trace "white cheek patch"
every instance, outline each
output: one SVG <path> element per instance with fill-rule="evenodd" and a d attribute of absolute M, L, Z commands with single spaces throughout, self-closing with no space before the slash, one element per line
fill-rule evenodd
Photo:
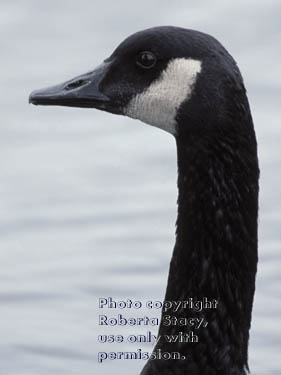
<path fill-rule="evenodd" d="M 175 135 L 176 133 L 176 117 L 178 109 L 184 100 L 188 100 L 191 96 L 192 90 L 195 83 L 197 74 L 201 72 L 201 61 L 197 60 L 182 58 L 175 58 L 169 62 L 166 69 L 162 73 L 159 78 L 155 81 L 143 92 L 135 96 L 129 103 L 124 114 L 130 117 L 138 119 L 144 122 L 164 130 Z"/>

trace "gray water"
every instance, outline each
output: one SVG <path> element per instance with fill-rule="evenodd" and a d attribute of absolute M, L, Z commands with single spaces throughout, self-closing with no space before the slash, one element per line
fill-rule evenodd
<path fill-rule="evenodd" d="M 48 108 L 29 106 L 26 99 L 32 90 L 63 81 L 97 66 L 129 34 L 153 25 L 171 24 L 204 31 L 217 37 L 233 55 L 238 62 L 244 77 L 252 109 L 258 139 L 261 177 L 259 232 L 259 266 L 249 352 L 252 374 L 268 375 L 281 373 L 281 271 L 280 234 L 281 212 L 281 159 L 280 52 L 281 6 L 278 1 L 166 1 L 123 1 L 63 0 L 57 1 L 31 0 L 14 1 L 2 0 L 0 4 L 0 35 L 1 57 L 0 84 L 1 122 L 0 127 L 1 165 L 0 272 L 0 375 L 80 375 L 120 373 L 137 374 L 145 363 L 141 360 L 109 360 L 100 365 L 97 360 L 98 351 L 133 351 L 140 347 L 150 351 L 152 344 L 101 344 L 96 341 L 99 333 L 140 334 L 147 329 L 113 327 L 109 330 L 98 326 L 98 298 L 111 296 L 118 300 L 163 300 L 170 258 L 174 240 L 174 225 L 176 217 L 176 161 L 175 142 L 171 136 L 161 131 L 132 120 L 92 110 L 53 107 Z M 147 314 L 146 310 L 127 312 L 123 314 L 138 316 Z M 113 317 L 122 310 L 108 311 Z M 155 309 L 150 316 L 160 316 Z"/>

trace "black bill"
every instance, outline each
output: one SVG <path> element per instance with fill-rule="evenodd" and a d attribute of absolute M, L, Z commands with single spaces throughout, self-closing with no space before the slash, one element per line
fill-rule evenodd
<path fill-rule="evenodd" d="M 83 107 L 104 109 L 106 105 L 110 100 L 109 98 L 100 91 L 100 84 L 104 77 L 108 69 L 109 63 L 103 63 L 93 71 L 90 72 L 77 77 L 61 84 L 32 92 L 29 97 L 29 103 L 36 105 L 52 105 L 76 107 Z"/>

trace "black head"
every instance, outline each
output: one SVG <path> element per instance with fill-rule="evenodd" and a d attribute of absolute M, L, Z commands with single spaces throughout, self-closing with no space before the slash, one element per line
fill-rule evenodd
<path fill-rule="evenodd" d="M 242 78 L 234 60 L 216 39 L 203 33 L 191 30 L 175 27 L 166 26 L 152 28 L 133 34 L 122 42 L 108 59 L 95 70 L 75 78 L 65 83 L 45 89 L 33 92 L 30 96 L 30 102 L 34 104 L 71 106 L 76 107 L 91 107 L 118 114 L 126 115 L 163 129 L 175 135 L 190 130 L 195 119 L 199 127 L 204 125 L 203 116 L 212 119 L 216 107 L 216 117 L 232 111 L 233 105 L 233 99 L 240 95 L 245 96 Z"/>

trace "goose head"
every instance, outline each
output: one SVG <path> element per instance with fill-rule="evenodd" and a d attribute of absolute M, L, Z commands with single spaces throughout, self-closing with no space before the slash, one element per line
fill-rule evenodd
<path fill-rule="evenodd" d="M 157 27 L 138 32 L 126 38 L 102 64 L 92 71 L 55 86 L 33 92 L 30 96 L 29 101 L 36 105 L 52 105 L 95 108 L 117 114 L 125 115 L 162 129 L 176 136 L 189 131 L 196 119 L 197 132 L 207 124 L 203 117 L 208 118 L 209 129 L 215 110 L 219 110 L 221 116 L 233 106 L 237 90 L 243 92 L 243 82 L 235 62 L 220 43 L 209 35 L 197 31 L 168 27 Z"/>

